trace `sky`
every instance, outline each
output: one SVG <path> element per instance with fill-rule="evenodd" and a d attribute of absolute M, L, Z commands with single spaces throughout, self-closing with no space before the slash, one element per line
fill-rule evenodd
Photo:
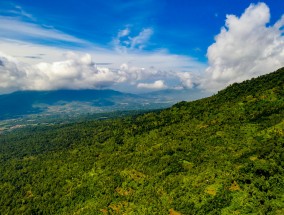
<path fill-rule="evenodd" d="M 214 93 L 230 84 L 271 72 L 284 66 L 284 9 L 282 0 L 257 1 L 221 0 L 212 1 L 208 0 L 191 1 L 185 0 L 86 0 L 82 1 L 74 0 L 59 0 L 55 1 L 33 0 L 1 0 L 0 5 L 0 94 L 23 90 L 89 89 L 110 89 L 135 93 L 167 89 L 194 89 Z"/>

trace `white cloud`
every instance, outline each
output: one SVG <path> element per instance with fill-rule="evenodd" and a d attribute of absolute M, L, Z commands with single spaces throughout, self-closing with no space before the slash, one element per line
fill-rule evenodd
<path fill-rule="evenodd" d="M 193 88 L 194 84 L 195 77 L 194 76 L 191 72 L 177 72 L 176 75 L 177 73 L 177 77 L 179 77 L 181 84 L 182 87 L 188 89 L 189 89 Z"/>
<path fill-rule="evenodd" d="M 138 33 L 133 35 L 129 27 L 118 32 L 117 37 L 112 43 L 120 50 L 102 48 L 96 45 L 51 28 L 47 28 L 40 25 L 24 21 L 19 18 L 0 16 L 0 94 L 20 90 L 41 90 L 66 89 L 90 89 L 106 87 L 126 91 L 131 90 L 122 86 L 130 86 L 137 89 L 139 84 L 139 89 L 155 89 L 167 87 L 175 87 L 181 82 L 185 85 L 189 86 L 189 80 L 184 80 L 189 75 L 181 75 L 184 71 L 196 73 L 205 70 L 205 65 L 190 57 L 186 56 L 170 54 L 165 50 L 147 52 L 142 49 L 148 44 L 153 32 L 152 28 L 145 28 Z M 47 41 L 58 42 L 61 44 L 72 43 L 76 44 L 76 50 L 69 51 L 72 46 L 54 46 L 48 45 Z M 20 8 L 18 8 L 20 15 L 28 18 L 29 14 L 24 15 Z M 99 67 L 100 63 L 106 63 L 104 67 Z M 157 82 L 151 83 L 155 80 L 160 80 Z"/>
<path fill-rule="evenodd" d="M 27 74 L 24 68 L 22 71 L 23 66 L 15 59 L 11 57 L 4 54 L 0 53 L 0 92 L 2 93 L 6 93 L 6 92 L 18 90 L 18 86 L 20 86 L 21 85 L 23 80 L 27 81 Z"/>
<path fill-rule="evenodd" d="M 14 40 L 0 39 L 0 51 L 17 59 L 22 62 L 24 62 L 30 64 L 35 64 L 41 62 L 51 62 L 64 60 L 64 53 L 68 52 L 70 50 L 57 47 L 42 45 L 25 42 Z"/>
<path fill-rule="evenodd" d="M 216 42 L 209 47 L 207 53 L 209 64 L 209 66 L 206 70 L 204 79 L 202 82 L 202 87 L 213 91 L 218 90 L 232 83 L 241 81 L 267 73 L 271 72 L 283 66 L 284 64 L 284 39 L 283 34 L 284 16 L 275 24 L 271 26 L 267 26 L 270 19 L 270 12 L 268 6 L 262 2 L 258 4 L 251 4 L 239 18 L 233 15 L 227 15 L 225 27 L 222 28 L 220 34 L 215 37 Z"/>
<path fill-rule="evenodd" d="M 1 3 L 0 14 L 2 14 L 10 16 L 15 16 L 30 20 L 35 20 L 35 17 L 30 13 L 29 13 L 25 10 L 19 5 L 15 4 L 14 3 L 10 1 L 11 2 L 3 1 Z"/>
<path fill-rule="evenodd" d="M 167 88 L 167 87 L 164 82 L 163 80 L 158 80 L 153 83 L 140 83 L 136 86 L 139 88 L 146 89 L 155 90 L 159 90 Z"/>
<path fill-rule="evenodd" d="M 130 27 L 128 27 L 124 29 L 119 31 L 116 37 L 116 38 L 113 39 L 112 43 L 115 49 L 116 50 L 122 53 L 125 53 L 137 50 L 143 50 L 147 45 L 150 39 L 154 32 L 153 33 L 153 29 L 149 28 L 145 28 L 135 36 L 132 36 L 130 35 L 131 31 L 129 28 Z"/>
<path fill-rule="evenodd" d="M 119 31 L 117 37 L 118 35 L 118 38 L 124 37 L 129 35 L 130 33 L 130 29 L 128 28 L 124 29 Z"/>
<path fill-rule="evenodd" d="M 112 84 L 125 81 L 119 71 L 115 72 L 105 67 L 97 67 L 93 62 L 91 56 L 87 54 L 80 57 L 74 54 L 72 58 L 70 54 L 68 60 L 51 63 L 41 63 L 31 66 L 20 62 L 13 58 L 2 53 L 0 53 L 0 59 L 1 63 L 0 68 L 0 92 L 4 93 L 19 90 L 41 90 L 64 89 L 91 89 L 111 86 Z"/>
<path fill-rule="evenodd" d="M 178 84 L 180 78 L 186 77 L 188 76 L 182 76 L 183 73 L 178 73 L 168 70 L 163 70 L 157 69 L 153 66 L 143 68 L 135 65 L 125 63 L 121 64 L 119 68 L 101 67 L 97 66 L 90 54 L 79 55 L 75 53 L 71 53 L 65 54 L 66 59 L 62 61 L 50 62 L 52 63 L 43 62 L 32 65 L 18 61 L 17 59 L 2 53 L 0 53 L 0 93 L 6 93 L 19 90 L 43 90 L 66 89 L 89 89 L 114 88 L 116 85 L 131 84 L 139 89 L 163 89 L 167 88 L 165 81 L 171 82 L 175 79 Z M 153 55 L 150 62 L 151 55 L 144 59 L 141 57 L 143 65 L 143 60 L 155 65 L 160 66 L 155 60 L 159 62 L 163 59 L 168 59 L 168 63 L 180 63 L 174 58 L 172 59 L 170 55 L 161 56 Z M 148 82 L 153 79 L 158 80 L 153 83 Z"/>
<path fill-rule="evenodd" d="M 228 14 L 225 25 L 215 39 L 215 43 L 209 47 L 207 53 L 209 66 L 199 62 L 195 59 L 188 56 L 170 54 L 165 50 L 154 50 L 150 52 L 143 50 L 148 44 L 154 32 L 153 28 L 145 28 L 135 34 L 129 26 L 118 32 L 112 43 L 113 47 L 106 49 L 52 28 L 46 28 L 41 25 L 23 21 L 19 18 L 12 18 L 0 16 L 0 51 L 4 52 L 0 55 L 0 93 L 4 93 L 19 90 L 46 90 L 67 88 L 68 89 L 89 89 L 105 87 L 123 89 L 124 85 L 136 87 L 140 89 L 191 88 L 197 83 L 201 88 L 213 91 L 218 90 L 234 82 L 239 82 L 274 70 L 284 65 L 284 38 L 283 34 L 284 16 L 273 25 L 269 26 L 270 14 L 269 9 L 265 3 L 251 4 L 240 17 Z M 64 44 L 71 43 L 76 46 L 49 46 L 47 41 L 53 41 Z M 17 12 L 22 16 L 33 18 L 31 14 L 27 14 L 19 7 Z M 77 47 L 70 55 L 70 47 Z M 99 67 L 100 63 L 108 63 L 103 67 Z"/>
<path fill-rule="evenodd" d="M 74 43 L 82 45 L 86 45 L 87 43 L 86 41 L 82 40 L 70 35 L 64 33 L 55 29 L 43 27 L 43 26 L 28 22 L 25 22 L 18 18 L 12 17 L 0 16 L 0 38 L 8 38 L 14 40 L 19 40 L 26 41 L 34 39 L 38 39 L 38 42 L 50 41 L 54 41 Z"/>
<path fill-rule="evenodd" d="M 30 18 L 28 19 L 34 20 L 34 19 L 33 15 L 25 11 L 21 6 L 17 5 L 15 5 L 14 8 L 13 12 L 12 10 L 11 12 L 17 15 L 19 15 L 23 17 Z"/>
<path fill-rule="evenodd" d="M 139 33 L 140 34 L 132 38 L 130 38 L 130 48 L 133 49 L 135 48 L 142 49 L 145 47 L 151 37 L 153 33 L 153 30 L 151 28 L 148 28 L 144 29 Z"/>

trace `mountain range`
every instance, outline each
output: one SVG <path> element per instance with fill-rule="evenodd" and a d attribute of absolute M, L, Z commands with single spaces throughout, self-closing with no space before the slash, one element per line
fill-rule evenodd
<path fill-rule="evenodd" d="M 141 94 L 137 95 L 136 94 L 124 93 L 112 90 L 56 90 L 54 91 L 23 91 L 15 92 L 10 94 L 0 95 L 0 120 L 20 117 L 32 114 L 46 114 L 50 115 L 61 114 L 67 114 L 71 115 L 75 113 L 79 114 L 107 112 L 114 111 L 156 109 L 168 107 L 179 101 L 186 100 L 192 100 L 200 97 L 203 94 L 198 94 L 199 91 L 195 90 L 167 90 Z"/>

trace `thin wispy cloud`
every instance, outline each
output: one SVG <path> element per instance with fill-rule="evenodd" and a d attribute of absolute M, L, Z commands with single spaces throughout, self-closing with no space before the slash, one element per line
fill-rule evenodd
<path fill-rule="evenodd" d="M 25 10 L 19 5 L 12 2 L 4 2 L 6 1 L 0 3 L 3 3 L 0 6 L 1 6 L 0 10 L 0 14 L 2 14 L 6 16 L 15 17 L 21 18 L 34 21 L 35 19 L 35 17 L 30 13 L 29 13 Z"/>
<path fill-rule="evenodd" d="M 117 37 L 113 39 L 112 43 L 114 47 L 114 49 L 118 51 L 123 53 L 143 50 L 148 44 L 154 32 L 152 28 L 145 28 L 140 31 L 137 35 L 132 35 L 131 29 L 128 27 L 122 30 L 121 30 L 117 33 Z"/>
<path fill-rule="evenodd" d="M 117 39 L 119 39 L 123 37 L 128 36 L 130 34 L 130 30 L 128 27 L 124 29 L 119 31 L 117 35 Z"/>
<path fill-rule="evenodd" d="M 85 45 L 88 43 L 85 41 L 64 33 L 55 29 L 51 28 L 47 28 L 40 25 L 23 21 L 17 18 L 13 17 L 0 16 L 0 38 L 6 39 L 7 38 L 22 41 L 32 41 L 36 43 L 56 42 L 74 43 L 80 45 Z"/>
<path fill-rule="evenodd" d="M 148 28 L 144 29 L 136 36 L 132 38 L 130 38 L 130 48 L 132 49 L 137 48 L 141 50 L 146 46 L 150 39 L 153 34 L 153 30 L 151 28 Z"/>
<path fill-rule="evenodd" d="M 17 5 L 15 5 L 14 8 L 15 9 L 10 11 L 10 12 L 16 15 L 23 17 L 25 17 L 31 20 L 35 20 L 35 17 L 31 14 L 25 11 L 21 6 Z"/>

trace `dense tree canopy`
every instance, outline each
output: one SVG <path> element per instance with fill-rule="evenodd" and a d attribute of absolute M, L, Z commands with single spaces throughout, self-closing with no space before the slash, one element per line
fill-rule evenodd
<path fill-rule="evenodd" d="M 239 84 L 234 84 L 211 97 L 192 102 L 181 102 L 168 109 L 115 119 L 77 123 L 44 127 L 34 127 L 17 130 L 0 136 L 0 214 L 272 214 L 284 214 L 284 68 L 273 73 Z"/>

